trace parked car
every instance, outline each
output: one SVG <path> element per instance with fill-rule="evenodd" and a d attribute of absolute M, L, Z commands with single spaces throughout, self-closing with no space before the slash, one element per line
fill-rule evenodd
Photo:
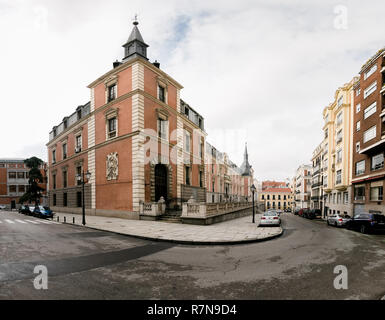
<path fill-rule="evenodd" d="M 28 205 L 21 205 L 21 206 L 18 211 L 19 213 L 24 214 L 29 214 L 27 215 L 31 214 L 31 213 L 30 209 Z"/>
<path fill-rule="evenodd" d="M 287 208 L 283 211 L 286 212 L 291 212 L 291 208 Z"/>
<path fill-rule="evenodd" d="M 33 215 L 35 207 L 36 206 L 29 206 L 30 213 L 26 213 L 29 215 Z"/>
<path fill-rule="evenodd" d="M 280 217 L 276 211 L 271 210 L 271 211 L 264 212 L 262 215 L 259 226 L 268 226 L 266 225 L 273 226 L 279 226 L 281 223 Z"/>
<path fill-rule="evenodd" d="M 295 209 L 294 213 L 295 215 L 299 215 L 299 213 L 300 209 Z"/>
<path fill-rule="evenodd" d="M 36 216 L 40 218 L 52 218 L 53 216 L 52 211 L 50 211 L 46 210 L 43 206 L 39 205 L 40 206 L 35 207 L 33 212 L 34 216 Z"/>
<path fill-rule="evenodd" d="M 307 211 L 310 209 L 307 208 L 303 208 L 299 210 L 298 215 L 302 217 L 305 217 L 307 215 Z"/>
<path fill-rule="evenodd" d="M 7 208 L 6 205 L 0 205 L 0 210 L 5 210 Z"/>
<path fill-rule="evenodd" d="M 361 213 L 354 216 L 346 225 L 347 228 L 351 230 L 358 230 L 362 233 L 367 233 L 375 231 L 385 231 L 385 216 L 380 214 L 365 213 Z"/>
<path fill-rule="evenodd" d="M 346 225 L 351 219 L 352 218 L 348 215 L 338 214 L 331 214 L 333 215 L 328 216 L 326 220 L 327 221 L 327 225 L 331 225 L 337 227 L 341 227 Z"/>
<path fill-rule="evenodd" d="M 275 211 L 277 212 L 279 216 L 283 213 L 283 210 L 282 210 L 279 209 Z"/>
<path fill-rule="evenodd" d="M 303 217 L 310 219 L 314 219 L 321 216 L 321 210 L 319 209 L 304 209 L 303 212 Z"/>

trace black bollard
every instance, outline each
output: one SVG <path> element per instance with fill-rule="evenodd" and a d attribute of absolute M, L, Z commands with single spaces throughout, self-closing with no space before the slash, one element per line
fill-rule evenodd
<path fill-rule="evenodd" d="M 57 222 L 59 222 L 59 216 L 57 216 Z"/>
<path fill-rule="evenodd" d="M 75 224 L 75 217 L 73 217 L 73 224 Z"/>
<path fill-rule="evenodd" d="M 64 223 L 66 223 L 66 217 L 64 215 Z"/>

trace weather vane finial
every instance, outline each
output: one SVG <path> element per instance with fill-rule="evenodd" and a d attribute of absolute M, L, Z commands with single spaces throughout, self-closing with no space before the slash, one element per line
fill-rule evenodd
<path fill-rule="evenodd" d="M 138 19 L 138 14 L 135 14 L 134 19 L 133 25 L 134 23 L 134 25 L 138 25 L 139 23 L 137 17 Z"/>

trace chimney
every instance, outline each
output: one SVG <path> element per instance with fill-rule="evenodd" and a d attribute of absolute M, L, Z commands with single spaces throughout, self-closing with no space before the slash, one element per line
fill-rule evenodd
<path fill-rule="evenodd" d="M 113 61 L 113 67 L 114 69 L 119 66 L 121 65 L 121 61 L 120 63 L 117 59 L 114 63 Z"/>
<path fill-rule="evenodd" d="M 156 59 L 155 62 L 153 64 L 154 66 L 160 69 L 160 64 L 159 61 L 158 63 Z"/>

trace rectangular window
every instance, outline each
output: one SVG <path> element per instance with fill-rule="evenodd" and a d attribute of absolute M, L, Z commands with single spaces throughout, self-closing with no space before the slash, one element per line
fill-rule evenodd
<path fill-rule="evenodd" d="M 344 204 L 348 204 L 348 192 L 344 192 L 343 196 L 344 198 Z"/>
<path fill-rule="evenodd" d="M 185 169 L 185 181 L 186 185 L 190 185 L 190 171 L 191 171 L 190 167 L 186 166 Z M 214 190 L 214 184 L 213 186 L 213 192 Z"/>
<path fill-rule="evenodd" d="M 338 107 L 342 105 L 343 101 L 343 96 L 341 96 L 338 100 L 337 104 L 338 106 Z"/>
<path fill-rule="evenodd" d="M 356 113 L 360 112 L 361 108 L 361 104 L 357 104 L 356 107 Z"/>
<path fill-rule="evenodd" d="M 190 152 L 190 142 L 191 136 L 189 132 L 185 131 L 185 150 L 186 152 Z"/>
<path fill-rule="evenodd" d="M 340 170 L 338 170 L 336 176 L 336 184 L 341 184 L 342 175 L 342 171 Z"/>
<path fill-rule="evenodd" d="M 108 89 L 108 101 L 106 102 L 110 102 L 116 99 L 117 95 L 117 88 L 116 84 L 109 86 Z"/>
<path fill-rule="evenodd" d="M 23 185 L 19 185 L 18 188 L 18 192 L 20 193 L 24 193 L 25 191 L 25 186 Z"/>
<path fill-rule="evenodd" d="M 117 120 L 115 116 L 114 118 L 108 119 L 108 138 L 113 138 L 117 136 L 116 128 Z"/>
<path fill-rule="evenodd" d="M 375 201 L 382 201 L 383 199 L 383 187 L 381 186 L 377 187 L 371 187 L 370 190 L 370 200 Z"/>
<path fill-rule="evenodd" d="M 371 170 L 376 170 L 380 169 L 384 167 L 384 153 L 381 153 L 376 155 L 371 158 Z"/>
<path fill-rule="evenodd" d="M 365 80 L 371 76 L 377 69 L 377 65 L 375 65 L 371 68 L 366 72 L 365 72 L 364 76 L 364 80 Z"/>
<path fill-rule="evenodd" d="M 356 96 L 359 96 L 361 91 L 359 87 L 356 91 Z"/>
<path fill-rule="evenodd" d="M 368 107 L 364 110 L 364 119 L 367 119 L 368 117 L 376 112 L 376 102 L 373 103 Z"/>
<path fill-rule="evenodd" d="M 63 160 L 67 158 L 67 145 L 65 142 L 62 146 L 63 152 Z"/>
<path fill-rule="evenodd" d="M 16 179 L 16 172 L 9 172 L 8 175 L 9 179 Z"/>
<path fill-rule="evenodd" d="M 53 176 L 52 174 L 53 188 L 54 189 L 56 189 L 56 174 L 54 174 Z"/>
<path fill-rule="evenodd" d="M 63 188 L 67 188 L 67 171 L 63 171 Z"/>
<path fill-rule="evenodd" d="M 376 126 L 374 126 L 364 132 L 363 138 L 363 142 L 365 143 L 376 137 Z"/>
<path fill-rule="evenodd" d="M 204 145 L 202 141 L 200 144 L 199 150 L 199 154 L 200 158 L 203 158 L 203 155 Z"/>
<path fill-rule="evenodd" d="M 63 207 L 67 207 L 67 193 L 63 193 Z"/>
<path fill-rule="evenodd" d="M 82 176 L 82 168 L 81 166 L 77 166 L 76 169 L 76 181 L 77 185 L 81 185 L 81 180 L 80 182 L 77 178 L 78 176 Z"/>
<path fill-rule="evenodd" d="M 356 124 L 356 131 L 360 131 L 360 122 L 359 120 Z"/>
<path fill-rule="evenodd" d="M 9 192 L 12 193 L 16 193 L 17 192 L 16 189 L 17 191 L 17 186 L 15 185 L 10 185 L 9 188 Z"/>
<path fill-rule="evenodd" d="M 357 142 L 356 145 L 356 152 L 359 152 L 360 150 L 360 142 Z"/>
<path fill-rule="evenodd" d="M 159 97 L 158 97 L 160 101 L 165 102 L 165 88 L 159 85 L 158 87 Z"/>
<path fill-rule="evenodd" d="M 342 130 L 343 129 L 339 130 L 336 136 L 336 142 L 337 144 L 342 141 Z"/>
<path fill-rule="evenodd" d="M 341 162 L 342 160 L 342 149 L 339 149 L 337 152 L 337 163 Z"/>
<path fill-rule="evenodd" d="M 200 187 L 203 188 L 203 172 L 201 171 L 199 171 L 199 179 Z"/>
<path fill-rule="evenodd" d="M 364 99 L 365 99 L 370 95 L 377 90 L 377 83 L 376 81 L 374 82 L 364 90 Z"/>
<path fill-rule="evenodd" d="M 76 153 L 81 152 L 82 148 L 82 137 L 83 136 L 79 135 L 77 137 L 76 135 L 75 141 L 76 139 L 75 144 L 75 151 Z"/>
<path fill-rule="evenodd" d="M 56 163 L 56 150 L 53 150 L 52 153 L 52 162 L 53 164 Z"/>
<path fill-rule="evenodd" d="M 57 201 L 56 200 L 56 194 L 53 194 L 53 206 L 56 206 Z"/>
<path fill-rule="evenodd" d="M 158 137 L 163 139 L 168 140 L 168 121 L 163 119 L 158 119 Z"/>
<path fill-rule="evenodd" d="M 342 122 L 342 112 L 340 112 L 337 116 L 337 125 L 340 125 Z"/>
<path fill-rule="evenodd" d="M 17 178 L 20 179 L 24 179 L 25 175 L 24 172 L 18 172 L 17 174 Z"/>
<path fill-rule="evenodd" d="M 365 160 L 363 160 L 356 163 L 356 169 L 355 171 L 356 175 L 360 175 L 364 173 L 365 173 Z"/>

